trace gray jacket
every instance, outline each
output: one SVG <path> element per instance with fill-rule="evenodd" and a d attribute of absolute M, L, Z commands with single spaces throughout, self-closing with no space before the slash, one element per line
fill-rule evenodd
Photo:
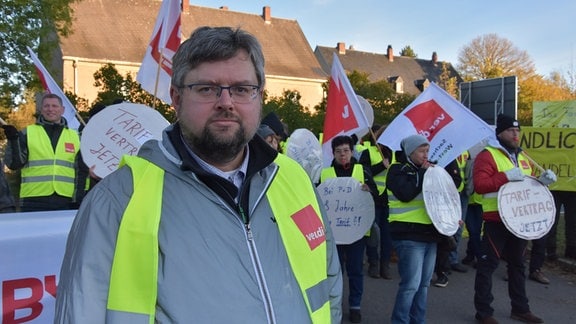
<path fill-rule="evenodd" d="M 161 222 L 158 235 L 159 245 L 158 293 L 156 308 L 156 323 L 309 323 L 310 319 L 299 287 L 291 270 L 287 255 L 265 193 L 278 167 L 272 162 L 275 156 L 264 141 L 256 136 L 250 143 L 250 158 L 247 175 L 248 182 L 242 186 L 248 190 L 239 199 L 245 203 L 253 238 L 252 244 L 247 235 L 246 226 L 240 217 L 234 202 L 227 198 L 227 188 L 222 188 L 222 182 L 202 171 L 186 152 L 177 124 L 164 130 L 163 141 L 149 141 L 142 146 L 138 155 L 165 169 Z M 126 323 L 126 318 L 106 318 L 106 308 L 110 271 L 119 223 L 133 191 L 132 176 L 129 168 L 123 167 L 105 178 L 89 192 L 82 204 L 72 226 L 60 275 L 57 295 L 55 323 Z M 342 276 L 333 238 L 323 211 L 327 241 L 328 275 L 333 323 L 340 323 L 341 313 Z M 259 280 L 256 272 L 260 267 L 264 280 Z"/>

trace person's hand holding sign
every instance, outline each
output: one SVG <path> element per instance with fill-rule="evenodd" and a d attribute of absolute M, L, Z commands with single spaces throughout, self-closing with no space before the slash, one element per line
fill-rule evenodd
<path fill-rule="evenodd" d="M 506 176 L 509 181 L 523 181 L 524 179 L 524 175 L 521 170 L 520 168 L 516 167 L 505 172 Z"/>
<path fill-rule="evenodd" d="M 542 173 L 538 179 L 539 182 L 546 186 L 547 186 L 557 181 L 557 177 L 553 171 L 549 169 L 547 169 Z"/>

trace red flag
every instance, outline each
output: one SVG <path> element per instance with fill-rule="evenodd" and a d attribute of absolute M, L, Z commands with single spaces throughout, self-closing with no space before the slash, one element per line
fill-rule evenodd
<path fill-rule="evenodd" d="M 361 105 L 352 87 L 336 54 L 334 54 L 329 85 L 326 112 L 323 131 L 322 147 L 323 149 L 323 166 L 328 168 L 333 158 L 331 146 L 331 140 L 338 135 L 349 135 L 361 133 L 370 127 Z"/>
<path fill-rule="evenodd" d="M 62 99 L 63 105 L 65 110 L 63 116 L 66 120 L 69 128 L 75 129 L 77 130 L 81 124 L 77 118 L 76 109 L 65 95 L 61 89 L 48 72 L 42 64 L 31 48 L 27 47 L 27 48 L 35 66 L 39 78 L 42 84 L 44 90 L 50 93 L 58 95 Z"/>
<path fill-rule="evenodd" d="M 171 103 L 169 91 L 172 72 L 172 58 L 180 43 L 180 28 L 181 24 L 180 15 L 181 12 L 180 1 L 176 0 L 163 0 L 152 35 L 136 79 L 141 84 L 142 88 L 152 94 L 156 97 L 167 103 Z"/>

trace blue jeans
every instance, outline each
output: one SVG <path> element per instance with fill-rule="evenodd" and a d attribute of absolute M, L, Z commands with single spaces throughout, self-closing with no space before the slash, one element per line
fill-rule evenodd
<path fill-rule="evenodd" d="M 340 262 L 342 269 L 342 273 L 346 273 L 348 277 L 349 289 L 348 303 L 350 309 L 360 309 L 363 290 L 363 264 L 366 242 L 364 238 L 363 238 L 349 245 L 337 245 L 337 249 Z"/>
<path fill-rule="evenodd" d="M 393 240 L 393 245 L 398 256 L 398 271 L 401 278 L 391 318 L 391 323 L 420 324 L 426 322 L 427 292 L 433 273 L 435 262 L 437 246 L 437 242 L 420 242 L 408 240 Z"/>

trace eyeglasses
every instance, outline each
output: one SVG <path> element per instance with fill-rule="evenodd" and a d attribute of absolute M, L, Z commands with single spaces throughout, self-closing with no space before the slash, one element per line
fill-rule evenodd
<path fill-rule="evenodd" d="M 206 84 L 188 84 L 180 88 L 188 88 L 192 97 L 192 100 L 202 103 L 213 103 L 219 100 L 223 90 L 228 90 L 232 100 L 236 103 L 250 103 L 256 98 L 260 90 L 260 86 L 252 85 L 218 86 L 220 85 Z"/>

